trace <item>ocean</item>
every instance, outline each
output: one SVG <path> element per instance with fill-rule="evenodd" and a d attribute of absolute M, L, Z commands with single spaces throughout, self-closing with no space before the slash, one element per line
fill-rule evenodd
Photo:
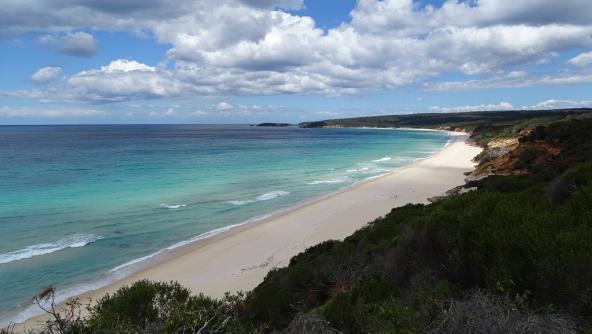
<path fill-rule="evenodd" d="M 308 200 L 349 186 L 358 181 L 383 174 L 428 156 L 445 146 L 449 139 L 445 132 L 378 129 L 315 129 L 254 127 L 246 125 L 91 125 L 85 126 L 0 126 L 0 326 L 11 320 L 22 320 L 38 310 L 31 307 L 31 297 L 43 287 L 54 286 L 62 299 L 111 282 L 132 272 L 168 250 L 215 234 L 237 225 L 257 220 Z"/>

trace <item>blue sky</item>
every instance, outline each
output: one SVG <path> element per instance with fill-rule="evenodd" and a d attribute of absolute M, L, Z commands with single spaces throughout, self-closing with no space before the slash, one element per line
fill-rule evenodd
<path fill-rule="evenodd" d="M 26 3 L 10 0 L 0 10 L 0 53 L 0 124 L 141 123 L 251 123 L 265 121 L 299 121 L 353 116 L 421 112 L 449 112 L 475 110 L 542 109 L 592 106 L 592 1 L 574 0 L 567 4 L 549 0 L 414 1 L 410 0 L 183 0 L 175 4 L 162 0 L 76 0 L 54 3 L 38 0 Z"/>

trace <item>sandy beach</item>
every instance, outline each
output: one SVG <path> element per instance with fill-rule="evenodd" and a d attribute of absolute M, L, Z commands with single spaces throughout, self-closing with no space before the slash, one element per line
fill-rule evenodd
<path fill-rule="evenodd" d="M 471 161 L 482 149 L 465 143 L 469 135 L 452 133 L 453 139 L 444 149 L 427 158 L 383 176 L 359 182 L 349 188 L 318 200 L 310 202 L 258 222 L 246 224 L 215 236 L 174 250 L 145 268 L 115 283 L 80 296 L 82 300 L 89 297 L 95 299 L 123 285 L 142 279 L 165 281 L 176 280 L 196 293 L 219 297 L 228 291 L 232 292 L 251 289 L 258 285 L 272 268 L 287 266 L 291 257 L 320 242 L 332 239 L 343 239 L 369 222 L 388 213 L 392 208 L 411 203 L 427 203 L 428 198 L 439 195 L 456 186 L 464 184 L 465 172 L 472 170 L 475 164 Z M 24 325 L 29 328 L 34 327 L 39 317 L 28 320 Z"/>

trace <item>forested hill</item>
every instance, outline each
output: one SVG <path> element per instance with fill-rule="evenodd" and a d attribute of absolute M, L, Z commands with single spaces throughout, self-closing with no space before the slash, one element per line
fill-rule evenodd
<path fill-rule="evenodd" d="M 571 115 L 578 115 L 592 111 L 591 107 L 578 109 L 537 110 L 507 111 L 488 111 L 453 113 L 428 113 L 404 115 L 392 115 L 336 119 L 300 123 L 299 126 L 305 128 L 336 127 L 400 127 L 423 128 L 445 129 L 449 130 L 460 129 L 467 131 L 471 131 L 476 128 L 483 125 L 494 126 L 505 126 L 509 124 L 514 124 L 534 119 L 540 122 L 551 122 L 565 117 Z"/>

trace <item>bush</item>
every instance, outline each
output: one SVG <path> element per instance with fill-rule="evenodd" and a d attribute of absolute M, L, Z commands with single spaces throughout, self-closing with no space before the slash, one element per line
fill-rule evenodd
<path fill-rule="evenodd" d="M 263 332 L 265 326 L 254 322 L 250 322 L 242 318 L 244 307 L 244 297 L 240 295 L 228 295 L 221 300 L 200 296 L 191 295 L 189 290 L 174 282 L 154 282 L 146 280 L 136 282 L 130 286 L 124 286 L 111 295 L 107 295 L 88 308 L 89 314 L 85 319 L 76 321 L 60 322 L 60 318 L 55 316 L 46 325 L 44 332 L 51 333 L 198 333 L 219 333 L 223 332 L 242 333 L 258 333 Z M 55 326 L 58 321 L 61 326 Z"/>
<path fill-rule="evenodd" d="M 381 274 L 372 274 L 361 279 L 356 285 L 351 292 L 338 294 L 318 310 L 334 327 L 346 333 L 416 333 L 421 326 L 415 313 L 403 301 L 396 297 L 391 280 L 388 276 Z"/>
<path fill-rule="evenodd" d="M 566 172 L 551 183 L 548 189 L 548 193 L 553 202 L 559 205 L 565 203 L 571 196 L 577 190 L 588 185 L 592 182 L 592 163 L 583 163 L 575 166 L 566 171 Z"/>

